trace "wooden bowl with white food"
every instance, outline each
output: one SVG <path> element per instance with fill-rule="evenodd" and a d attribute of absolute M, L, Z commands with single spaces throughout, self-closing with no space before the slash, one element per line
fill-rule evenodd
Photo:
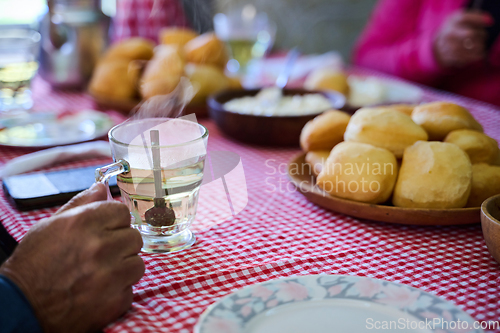
<path fill-rule="evenodd" d="M 327 92 L 311 91 L 303 89 L 281 89 L 273 87 L 269 88 L 234 91 L 225 91 L 209 97 L 207 104 L 210 116 L 225 135 L 245 143 L 270 146 L 298 146 L 301 130 L 307 122 L 328 109 L 342 109 L 345 104 L 345 98 L 342 94 L 334 92 Z"/>

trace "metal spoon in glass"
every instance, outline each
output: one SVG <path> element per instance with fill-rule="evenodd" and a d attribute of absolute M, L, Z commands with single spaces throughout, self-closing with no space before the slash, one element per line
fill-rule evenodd
<path fill-rule="evenodd" d="M 274 87 L 266 88 L 261 90 L 256 97 L 259 101 L 261 105 L 268 107 L 276 107 L 280 102 L 283 96 L 283 90 L 286 86 L 288 82 L 292 72 L 293 67 L 300 55 L 300 53 L 296 47 L 291 50 L 288 53 L 285 60 L 284 66 L 277 79 Z"/>
<path fill-rule="evenodd" d="M 152 157 L 153 163 L 153 173 L 155 189 L 154 206 L 145 211 L 145 217 L 146 223 L 156 227 L 169 226 L 173 225 L 175 222 L 175 213 L 170 203 L 168 207 L 165 201 L 165 191 L 162 186 L 162 179 L 160 161 L 160 157 L 159 130 L 151 130 L 150 132 Z"/>

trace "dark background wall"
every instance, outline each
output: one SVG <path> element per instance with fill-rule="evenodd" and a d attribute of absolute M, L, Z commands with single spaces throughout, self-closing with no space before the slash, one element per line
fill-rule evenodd
<path fill-rule="evenodd" d="M 254 4 L 258 11 L 265 11 L 271 19 L 277 23 L 278 29 L 276 38 L 275 49 L 288 49 L 297 45 L 303 53 L 322 53 L 333 50 L 340 51 L 345 61 L 349 60 L 353 45 L 361 32 L 377 0 L 213 0 L 215 12 L 223 12 L 231 8 L 250 3 Z"/>

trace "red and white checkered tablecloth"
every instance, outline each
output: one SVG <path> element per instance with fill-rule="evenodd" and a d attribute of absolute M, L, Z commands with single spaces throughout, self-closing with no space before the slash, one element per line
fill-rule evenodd
<path fill-rule="evenodd" d="M 483 239 L 480 225 L 442 227 L 427 227 L 395 225 L 356 219 L 321 208 L 311 203 L 291 186 L 285 173 L 285 164 L 299 150 L 267 148 L 244 145 L 225 138 L 211 121 L 202 121 L 210 131 L 209 150 L 225 150 L 237 153 L 241 158 L 245 173 L 249 202 L 245 209 L 235 216 L 209 229 L 198 231 L 196 244 L 190 249 L 174 254 L 142 254 L 146 267 L 146 274 L 134 289 L 135 295 L 132 309 L 122 318 L 106 328 L 106 332 L 191 332 L 200 315 L 209 305 L 231 292 L 252 284 L 282 277 L 311 274 L 343 274 L 372 277 L 410 285 L 439 296 L 455 304 L 479 321 L 500 320 L 500 267 L 489 254 Z M 487 134 L 500 141 L 500 109 L 467 99 L 426 89 L 425 96 L 427 100 L 444 99 L 459 103 L 469 108 L 483 125 Z M 52 213 L 54 208 L 22 213 L 16 211 L 0 194 L 0 220 L 18 241 L 34 223 Z M 92 101 L 84 94 L 50 92 L 48 87 L 38 81 L 35 87 L 37 108 L 67 109 L 93 107 Z M 216 214 L 222 203 L 207 195 L 200 199 L 197 221 L 218 218 Z M 32 150 L 0 147 L 0 163 Z M 67 164 L 59 167 L 89 165 L 108 161 L 96 159 Z"/>

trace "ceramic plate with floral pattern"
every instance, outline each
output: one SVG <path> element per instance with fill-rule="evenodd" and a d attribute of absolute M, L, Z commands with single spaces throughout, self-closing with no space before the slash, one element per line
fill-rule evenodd
<path fill-rule="evenodd" d="M 246 287 L 227 296 L 212 305 L 203 313 L 194 329 L 194 333 L 303 333 L 344 332 L 348 333 L 367 332 L 483 332 L 480 328 L 476 328 L 472 318 L 449 302 L 415 288 L 386 281 L 363 277 L 336 275 L 309 275 L 275 280 Z"/>

